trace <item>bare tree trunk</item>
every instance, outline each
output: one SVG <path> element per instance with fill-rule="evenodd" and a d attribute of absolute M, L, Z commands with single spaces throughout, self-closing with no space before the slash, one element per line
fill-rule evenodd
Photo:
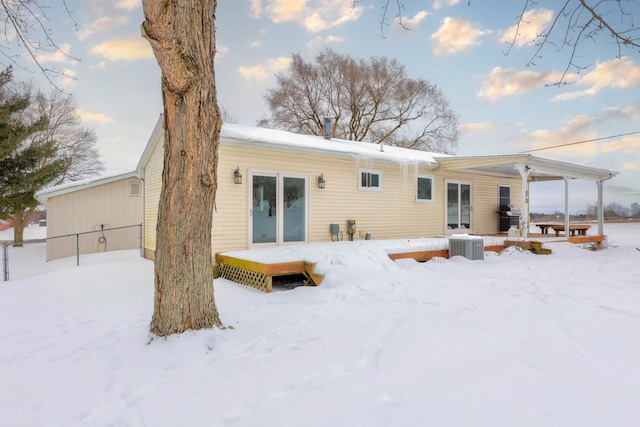
<path fill-rule="evenodd" d="M 24 234 L 25 220 L 24 222 L 23 217 L 24 211 L 17 211 L 12 218 L 13 227 L 14 231 L 13 246 L 16 247 L 23 247 L 24 238 Z"/>
<path fill-rule="evenodd" d="M 214 78 L 214 56 L 215 42 L 214 17 L 217 0 L 142 0 L 145 17 L 142 27 L 142 34 L 150 43 L 162 72 L 162 84 L 165 126 L 164 165 L 158 215 L 155 261 L 155 285 L 154 312 L 150 329 L 153 334 L 165 336 L 191 329 L 203 329 L 221 325 L 214 298 L 211 236 L 212 218 L 216 189 L 217 149 L 221 124 Z"/>

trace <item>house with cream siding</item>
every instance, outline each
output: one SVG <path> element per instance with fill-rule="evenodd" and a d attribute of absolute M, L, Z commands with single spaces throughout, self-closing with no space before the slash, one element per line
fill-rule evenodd
<path fill-rule="evenodd" d="M 419 238 L 461 234 L 498 234 L 502 232 L 498 211 L 501 204 L 518 206 L 523 214 L 519 225 L 525 235 L 528 224 L 529 185 L 536 181 L 565 180 L 567 189 L 570 179 L 587 179 L 595 182 L 600 206 L 602 202 L 602 183 L 617 172 L 548 159 L 527 154 L 459 157 L 363 142 L 340 140 L 227 123 L 221 129 L 217 174 L 218 184 L 212 228 L 212 249 L 214 253 L 304 242 L 323 242 L 342 240 Z M 162 176 L 164 131 L 162 115 L 151 136 L 136 171 L 144 183 L 144 256 L 153 260 L 156 241 L 156 223 Z"/>
<path fill-rule="evenodd" d="M 84 254 L 140 248 L 140 227 L 130 227 L 142 224 L 143 194 L 142 182 L 135 171 L 123 174 L 83 180 L 49 188 L 36 193 L 36 199 L 47 207 L 47 261 L 74 256 L 79 251 Z"/>

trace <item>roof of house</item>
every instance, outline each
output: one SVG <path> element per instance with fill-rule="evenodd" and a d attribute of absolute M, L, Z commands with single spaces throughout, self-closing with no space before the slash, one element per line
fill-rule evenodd
<path fill-rule="evenodd" d="M 292 132 L 228 123 L 222 125 L 220 137 L 221 144 L 247 144 L 258 146 L 280 147 L 291 150 L 301 150 L 336 155 L 347 155 L 361 158 L 393 161 L 402 164 L 424 164 L 439 170 L 453 170 L 486 174 L 495 174 L 514 177 L 522 176 L 522 171 L 532 180 L 540 181 L 565 179 L 565 177 L 601 181 L 611 178 L 619 172 L 528 154 L 506 154 L 475 156 L 454 156 L 399 147 L 337 139 L 327 139 L 321 136 L 297 134 Z M 140 175 L 155 145 L 162 140 L 163 119 L 161 114 L 138 165 L 137 170 Z"/>
<path fill-rule="evenodd" d="M 347 155 L 355 157 L 369 159 L 388 160 L 402 163 L 415 164 L 426 164 L 434 167 L 438 164 L 436 158 L 445 157 L 449 155 L 358 141 L 345 140 L 332 138 L 328 139 L 322 136 L 299 134 L 287 131 L 263 128 L 232 123 L 224 123 L 221 129 L 220 140 L 222 144 L 228 143 L 260 145 L 285 148 L 290 150 L 313 151 L 320 153 L 330 153 L 338 155 Z M 162 132 L 163 120 L 161 115 L 151 135 L 136 169 L 140 173 L 146 164 L 154 148 L 162 139 Z"/>
<path fill-rule="evenodd" d="M 487 155 L 479 156 L 457 156 L 438 159 L 438 170 L 454 170 L 470 172 L 475 171 L 490 174 L 503 174 L 515 176 L 520 176 L 522 171 L 526 173 L 529 180 L 536 181 L 562 180 L 566 177 L 574 179 L 582 179 L 598 181 L 608 180 L 619 173 L 615 171 L 548 158 L 526 154 Z"/>
<path fill-rule="evenodd" d="M 35 198 L 41 203 L 45 204 L 49 198 L 77 191 L 102 185 L 121 180 L 133 178 L 140 178 L 136 171 L 121 174 L 90 178 L 83 180 L 71 182 L 52 187 L 38 191 L 35 195 Z"/>

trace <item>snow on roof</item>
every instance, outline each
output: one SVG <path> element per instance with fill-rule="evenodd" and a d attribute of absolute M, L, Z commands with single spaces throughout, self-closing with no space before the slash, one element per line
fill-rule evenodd
<path fill-rule="evenodd" d="M 476 168 L 487 159 L 497 161 L 488 166 L 494 167 L 502 161 L 512 159 L 515 163 L 519 158 L 526 159 L 527 164 L 536 163 L 536 171 L 548 171 L 552 168 L 551 172 L 563 176 L 567 175 L 578 178 L 591 179 L 609 179 L 618 172 L 525 154 L 503 154 L 468 156 L 457 156 L 365 142 L 336 139 L 328 139 L 323 136 L 307 135 L 285 131 L 231 123 L 224 123 L 221 129 L 220 139 L 222 144 L 230 143 L 271 146 L 299 150 L 346 155 L 367 160 L 372 159 L 385 160 L 407 165 L 426 164 L 430 166 L 441 168 L 445 162 L 453 166 L 458 165 L 465 169 Z M 163 119 L 161 115 L 151 135 L 148 143 L 138 165 L 137 170 L 141 175 L 155 145 L 161 142 L 164 135 L 162 131 Z M 512 165 L 510 173 L 518 175 Z M 481 163 L 473 164 L 474 159 Z"/>
<path fill-rule="evenodd" d="M 106 184 L 124 179 L 134 178 L 138 178 L 138 174 L 135 172 L 127 172 L 127 173 L 90 178 L 82 180 L 70 182 L 45 189 L 39 191 L 35 194 L 35 198 L 42 203 L 47 203 L 48 198 L 84 189 Z"/>
<path fill-rule="evenodd" d="M 339 139 L 327 139 L 322 136 L 306 135 L 285 131 L 229 123 L 225 123 L 221 130 L 221 139 L 229 139 L 241 141 L 262 143 L 294 148 L 328 152 L 339 153 L 372 159 L 390 160 L 402 163 L 427 163 L 433 165 L 437 165 L 436 157 L 442 157 L 448 155 L 399 147 Z"/>

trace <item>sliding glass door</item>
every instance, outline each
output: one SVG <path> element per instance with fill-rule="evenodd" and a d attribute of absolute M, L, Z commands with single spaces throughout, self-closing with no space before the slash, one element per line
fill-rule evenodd
<path fill-rule="evenodd" d="M 469 233 L 472 227 L 472 212 L 471 193 L 472 187 L 471 183 L 448 181 L 446 183 L 446 215 L 447 233 Z"/>
<path fill-rule="evenodd" d="M 250 241 L 251 245 L 272 244 L 279 244 L 293 242 L 307 242 L 308 218 L 308 177 L 300 175 L 256 172 L 250 174 L 252 190 L 250 204 Z"/>

